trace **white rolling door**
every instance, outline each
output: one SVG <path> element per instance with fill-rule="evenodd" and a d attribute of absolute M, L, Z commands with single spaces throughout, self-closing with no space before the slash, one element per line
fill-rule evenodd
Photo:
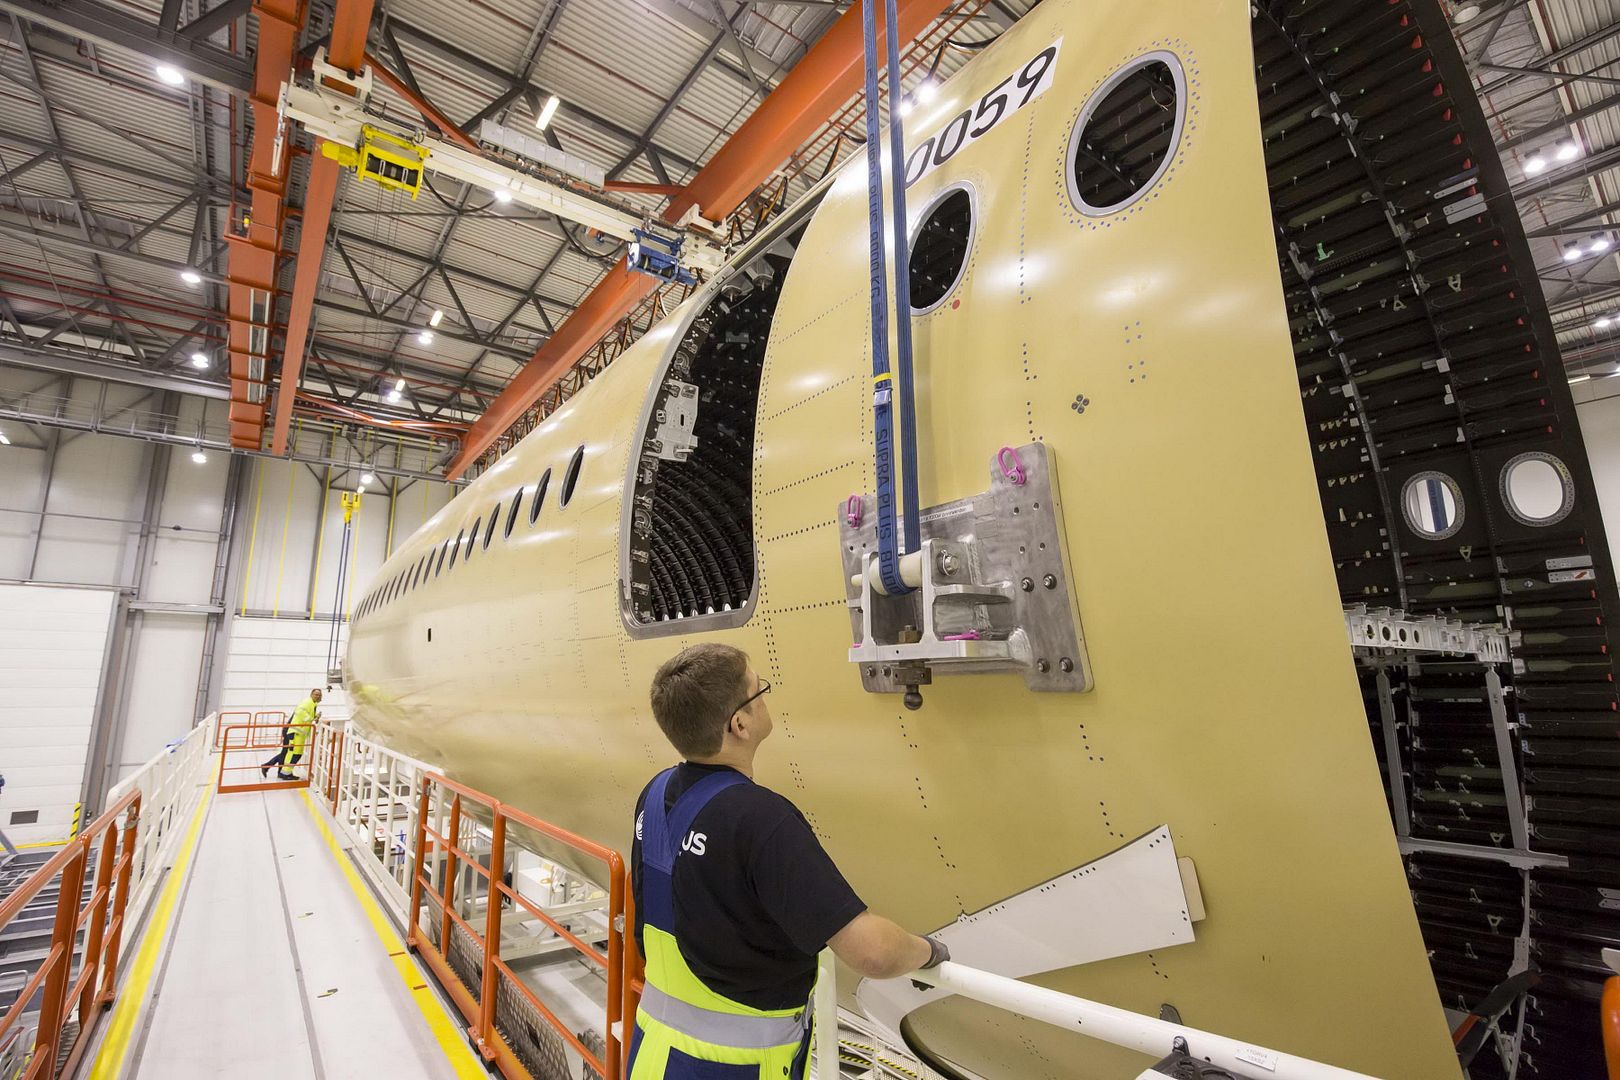
<path fill-rule="evenodd" d="M 244 617 L 232 618 L 226 668 L 219 707 L 223 710 L 281 710 L 290 714 L 313 688 L 327 686 L 327 664 L 331 622 Z M 346 696 L 335 686 L 323 702 L 322 717 L 331 720 L 343 719 L 348 713 Z M 340 628 L 339 653 L 341 657 L 347 638 L 347 624 Z"/>
<path fill-rule="evenodd" d="M 103 678 L 116 595 L 114 590 L 25 585 L 0 585 L 0 774 L 5 776 L 4 792 L 0 792 L 0 827 L 16 845 L 63 839 L 68 835 L 83 783 L 100 686 Z"/>

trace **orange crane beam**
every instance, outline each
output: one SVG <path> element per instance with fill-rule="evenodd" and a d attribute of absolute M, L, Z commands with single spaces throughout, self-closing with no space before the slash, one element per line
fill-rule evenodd
<path fill-rule="evenodd" d="M 301 380 L 328 229 L 341 169 L 336 161 L 320 153 L 319 148 L 310 156 L 311 168 L 304 201 L 299 248 L 276 397 L 270 453 L 280 455 L 289 453 L 288 440 L 297 388 Z M 357 74 L 366 62 L 365 45 L 374 8 L 373 0 L 337 0 L 327 58 L 330 64 Z M 275 103 L 280 91 L 280 83 L 293 75 L 290 62 L 277 80 L 271 96 L 270 117 L 275 118 Z"/>
<path fill-rule="evenodd" d="M 692 206 L 706 219 L 718 221 L 729 215 L 860 88 L 865 70 L 861 10 L 859 4 L 847 11 L 807 53 L 671 203 L 663 217 L 673 224 Z M 459 478 L 485 450 L 573 366 L 586 351 L 657 286 L 656 279 L 629 270 L 622 258 L 536 352 L 473 426 L 448 471 L 449 479 Z M 947 7 L 951 0 L 898 0 L 898 23 L 901 40 L 910 41 Z"/>
<path fill-rule="evenodd" d="M 259 451 L 265 416 L 262 382 L 265 377 L 277 294 L 277 274 L 284 222 L 288 158 L 284 144 L 278 156 L 275 148 L 280 125 L 276 107 L 281 84 L 292 72 L 297 39 L 307 11 L 303 0 L 255 0 L 252 10 L 257 22 L 257 53 L 250 102 L 255 128 L 245 181 L 251 193 L 244 224 L 235 205 L 227 229 L 228 349 L 230 380 L 229 420 L 232 446 Z"/>

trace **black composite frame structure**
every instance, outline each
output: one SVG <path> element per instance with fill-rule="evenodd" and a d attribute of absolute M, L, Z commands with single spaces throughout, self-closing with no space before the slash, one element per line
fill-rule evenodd
<path fill-rule="evenodd" d="M 1532 257 L 1498 153 L 1443 10 L 1434 0 L 1266 0 L 1252 9 L 1256 77 L 1277 244 L 1303 402 L 1343 602 L 1508 627 L 1513 660 L 1493 676 L 1482 663 L 1426 655 L 1363 668 L 1370 723 L 1391 790 L 1410 883 L 1442 1002 L 1459 1013 L 1474 1009 L 1511 974 L 1528 968 L 1536 984 L 1502 1016 L 1503 1030 L 1523 1033 L 1518 1055 L 1494 1045 L 1472 1060 L 1471 1076 L 1590 1077 L 1604 1074 L 1598 1022 L 1603 947 L 1620 945 L 1620 720 L 1607 627 L 1620 613 L 1609 549 L 1571 393 Z M 1532 470 L 1545 480 L 1533 508 L 1517 483 Z M 1491 695 L 1497 678 L 1504 707 L 1493 725 Z M 1535 855 L 1516 854 L 1515 833 Z M 1497 740 L 1502 713 L 1511 738 Z"/>

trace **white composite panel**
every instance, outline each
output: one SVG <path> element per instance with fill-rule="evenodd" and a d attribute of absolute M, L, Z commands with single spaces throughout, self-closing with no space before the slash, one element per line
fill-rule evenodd
<path fill-rule="evenodd" d="M 0 771 L 6 782 L 0 797 L 0 826 L 14 843 L 23 844 L 64 838 L 69 832 L 74 807 L 80 797 L 99 688 L 104 671 L 109 630 L 116 593 L 106 589 L 84 589 L 31 585 L 0 585 Z M 14 819 L 37 811 L 37 822 L 12 825 Z"/>
<path fill-rule="evenodd" d="M 220 707 L 220 711 L 274 709 L 290 713 L 314 688 L 327 686 L 327 666 L 331 623 L 325 620 L 279 619 L 233 616 Z M 335 687 L 322 704 L 322 717 L 335 719 L 347 714 L 347 701 Z M 342 657 L 347 635 L 347 625 L 340 627 L 338 654 Z"/>

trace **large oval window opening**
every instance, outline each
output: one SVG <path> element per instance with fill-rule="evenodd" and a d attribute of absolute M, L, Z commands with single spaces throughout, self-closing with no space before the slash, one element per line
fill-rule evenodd
<path fill-rule="evenodd" d="M 1147 192 L 1174 158 L 1185 113 L 1184 83 L 1180 65 L 1172 54 L 1156 51 L 1121 69 L 1097 90 L 1078 118 L 1069 143 L 1069 191 L 1078 209 L 1089 215 L 1100 215 L 1123 209 Z"/>
<path fill-rule="evenodd" d="M 1541 452 L 1531 452 L 1516 456 L 1503 467 L 1501 481 L 1502 497 L 1511 515 L 1522 524 L 1533 526 L 1546 526 L 1563 520 L 1573 507 L 1573 483 L 1567 467 L 1555 456 Z"/>
<path fill-rule="evenodd" d="M 914 313 L 922 314 L 939 305 L 958 283 L 965 268 L 973 234 L 972 200 L 967 188 L 957 187 L 949 190 L 928 209 L 912 242 L 909 269 L 910 300 Z"/>
<path fill-rule="evenodd" d="M 1444 473 L 1424 472 L 1415 475 L 1406 482 L 1402 497 L 1403 514 L 1410 528 L 1425 539 L 1436 540 L 1446 539 L 1455 534 L 1462 524 L 1463 514 L 1461 491 L 1454 479 Z"/>
<path fill-rule="evenodd" d="M 584 446 L 580 445 L 573 454 L 566 471 L 559 494 L 559 508 L 565 508 L 570 502 L 576 486 L 583 460 Z"/>
<path fill-rule="evenodd" d="M 551 469 L 547 468 L 538 482 L 531 506 L 529 517 L 529 523 L 532 527 L 536 522 L 542 510 L 551 475 Z"/>

